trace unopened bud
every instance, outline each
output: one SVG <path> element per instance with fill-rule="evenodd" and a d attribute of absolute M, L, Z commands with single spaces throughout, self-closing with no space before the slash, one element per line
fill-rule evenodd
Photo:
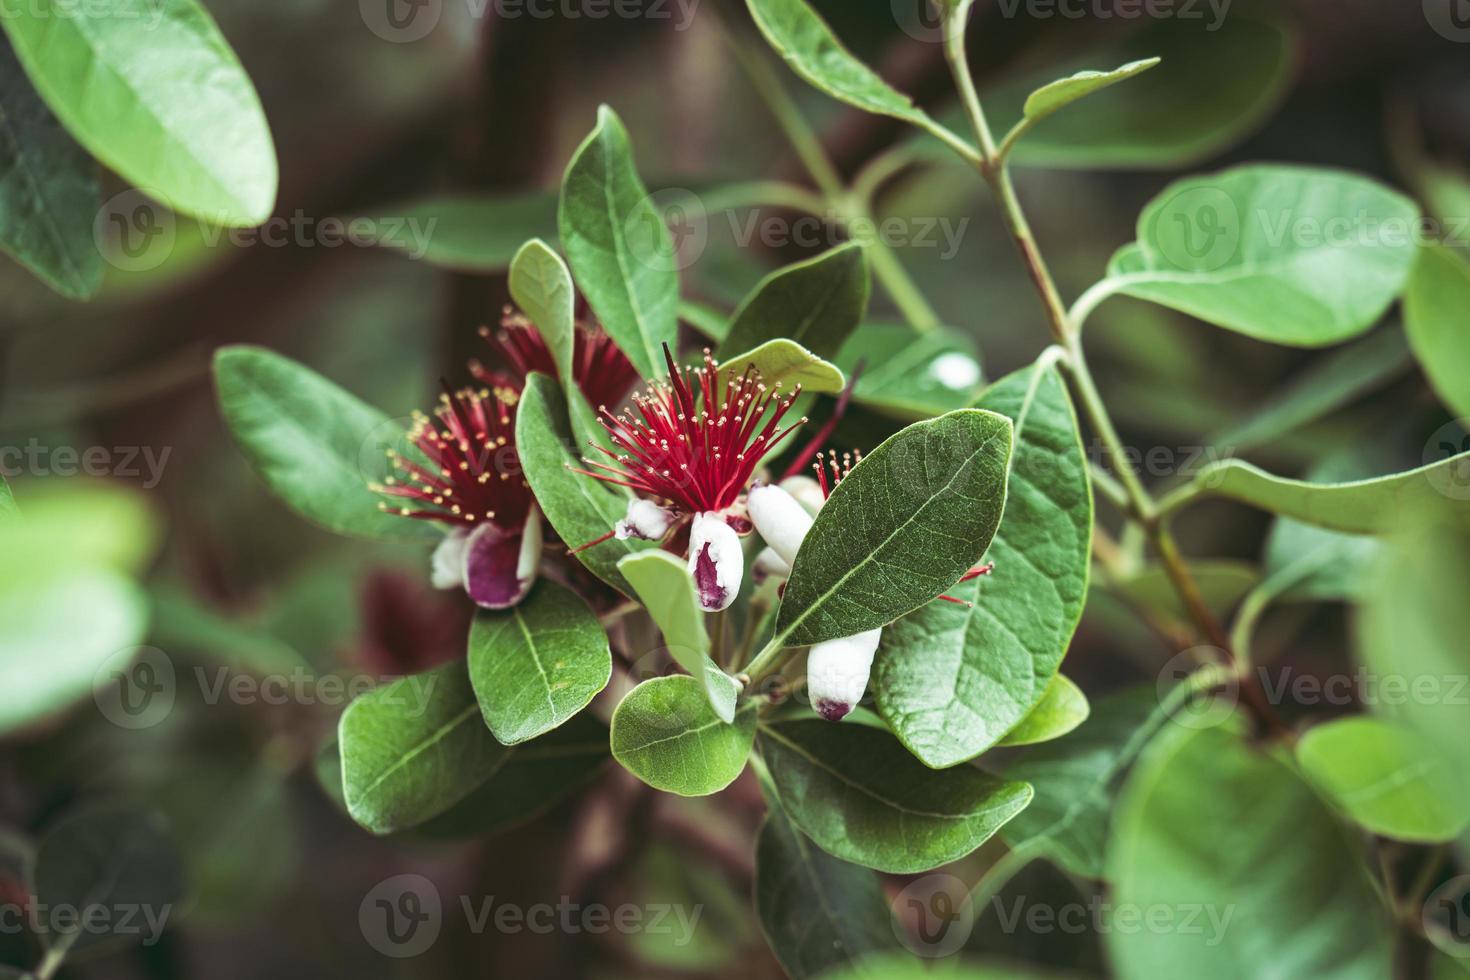
<path fill-rule="evenodd" d="M 748 508 L 751 519 L 763 539 L 788 565 L 793 565 L 803 540 L 813 525 L 813 518 L 790 493 L 780 487 L 771 485 L 757 485 L 750 490 L 748 496 Z"/>
<path fill-rule="evenodd" d="M 807 671 L 808 688 L 813 706 L 822 717 L 830 721 L 839 721 L 856 706 L 865 693 L 875 653 L 883 631 L 879 628 L 843 638 L 822 642 L 811 647 L 808 658 Z"/>

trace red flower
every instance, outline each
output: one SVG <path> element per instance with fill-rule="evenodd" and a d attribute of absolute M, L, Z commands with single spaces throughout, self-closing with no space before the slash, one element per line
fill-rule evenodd
<path fill-rule="evenodd" d="M 617 406 L 639 378 L 636 369 L 608 335 L 598 327 L 579 322 L 575 327 L 572 372 L 574 380 L 593 407 Z M 507 307 L 499 332 L 481 327 L 481 334 L 496 352 L 508 371 L 493 371 L 476 361 L 469 365 L 476 378 L 486 384 L 520 389 L 531 372 L 538 371 L 557 378 L 555 362 L 543 336 L 527 318 Z"/>

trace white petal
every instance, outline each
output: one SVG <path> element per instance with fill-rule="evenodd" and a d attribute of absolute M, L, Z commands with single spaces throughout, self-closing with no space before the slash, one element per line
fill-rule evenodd
<path fill-rule="evenodd" d="M 826 499 L 817 480 L 813 477 L 802 475 L 797 475 L 781 480 L 778 486 L 792 495 L 808 512 L 814 516 L 820 511 Z"/>
<path fill-rule="evenodd" d="M 730 607 L 738 593 L 743 578 L 744 555 L 739 536 L 722 517 L 714 513 L 705 512 L 696 515 L 691 526 L 688 567 L 694 579 L 702 607 L 708 611 L 720 611 Z"/>
<path fill-rule="evenodd" d="M 785 578 L 789 577 L 792 568 L 770 547 L 765 547 L 757 555 L 754 561 L 753 568 L 754 577 L 757 583 L 770 577 Z"/>
<path fill-rule="evenodd" d="M 450 589 L 463 587 L 465 583 L 465 564 L 469 531 L 464 528 L 455 528 L 447 533 L 433 553 L 431 560 L 431 583 L 435 589 Z"/>
<path fill-rule="evenodd" d="M 534 577 L 538 571 L 542 554 L 544 536 L 541 515 L 538 505 L 533 500 L 529 511 L 516 570 L 517 579 L 528 580 Z"/>
<path fill-rule="evenodd" d="M 666 534 L 673 520 L 673 513 L 647 499 L 633 498 L 629 502 L 625 518 L 615 525 L 615 537 L 620 540 L 632 538 L 646 540 L 659 540 Z"/>
<path fill-rule="evenodd" d="M 749 490 L 748 508 L 751 519 L 763 539 L 788 565 L 793 564 L 802 542 L 813 524 L 813 518 L 790 493 L 778 486 L 758 485 Z"/>
<path fill-rule="evenodd" d="M 813 706 L 822 717 L 831 721 L 837 721 L 846 716 L 864 695 L 882 630 L 878 628 L 852 636 L 823 642 L 811 647 L 808 658 L 807 671 L 808 690 Z"/>

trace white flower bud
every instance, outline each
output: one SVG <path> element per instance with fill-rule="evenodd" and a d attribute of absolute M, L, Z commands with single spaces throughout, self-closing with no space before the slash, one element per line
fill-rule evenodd
<path fill-rule="evenodd" d="M 753 567 L 754 578 L 758 583 L 770 577 L 787 578 L 791 572 L 791 568 L 771 547 L 765 547 L 756 556 Z"/>
<path fill-rule="evenodd" d="M 626 516 L 615 525 L 615 537 L 620 540 L 630 539 L 655 540 L 663 539 L 673 521 L 672 513 L 649 500 L 635 497 L 629 501 Z"/>
<path fill-rule="evenodd" d="M 826 497 L 816 479 L 805 475 L 795 475 L 781 480 L 778 486 L 792 495 L 813 517 L 819 512 L 826 501 Z"/>
<path fill-rule="evenodd" d="M 848 637 L 823 642 L 810 647 L 807 666 L 807 686 L 813 706 L 822 717 L 830 721 L 839 721 L 849 713 L 865 693 L 875 653 L 883 631 L 879 628 Z"/>
<path fill-rule="evenodd" d="M 708 611 L 722 611 L 732 604 L 737 595 L 743 578 L 744 554 L 739 537 L 722 516 L 710 511 L 695 515 L 691 526 L 688 559 L 688 568 L 695 582 L 702 607 Z"/>
<path fill-rule="evenodd" d="M 464 587 L 466 568 L 466 556 L 469 534 L 468 528 L 457 527 L 447 532 L 433 553 L 431 560 L 431 583 L 434 588 L 444 590 Z"/>
<path fill-rule="evenodd" d="M 750 490 L 748 496 L 748 508 L 751 519 L 763 539 L 788 565 L 793 565 L 803 540 L 813 525 L 813 518 L 790 493 L 780 487 L 771 485 L 756 485 Z"/>

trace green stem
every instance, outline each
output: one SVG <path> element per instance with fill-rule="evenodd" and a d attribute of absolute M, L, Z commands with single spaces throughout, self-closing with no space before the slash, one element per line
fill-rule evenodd
<path fill-rule="evenodd" d="M 774 638 L 758 653 L 742 671 L 748 678 L 745 684 L 747 690 L 755 688 L 764 679 L 782 668 L 790 652 Z"/>
<path fill-rule="evenodd" d="M 940 326 L 940 318 L 901 263 L 896 253 L 881 238 L 875 237 L 866 245 L 874 274 L 908 323 L 918 332 L 928 332 Z M 870 214 L 864 213 L 859 216 L 871 224 L 873 220 Z"/>
<path fill-rule="evenodd" d="M 1025 847 L 1009 850 L 987 869 L 971 890 L 970 895 L 971 904 L 977 919 L 983 914 L 984 908 L 1008 883 L 1037 856 Z"/>

